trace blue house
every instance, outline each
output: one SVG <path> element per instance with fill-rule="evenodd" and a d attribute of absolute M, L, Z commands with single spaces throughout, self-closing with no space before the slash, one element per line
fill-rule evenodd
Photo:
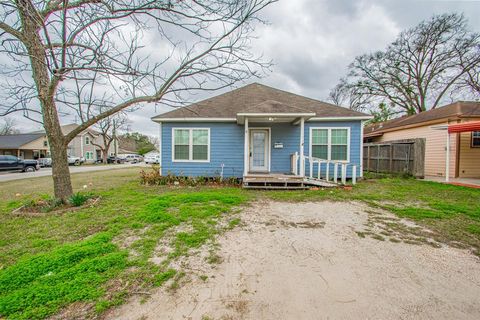
<path fill-rule="evenodd" d="M 366 114 L 255 83 L 225 93 L 151 118 L 160 125 L 160 149 L 162 174 L 172 174 L 182 176 L 233 177 L 242 179 L 247 184 L 257 182 L 266 183 L 270 181 L 333 181 L 351 179 L 355 182 L 356 178 L 362 176 L 362 122 L 372 117 Z"/>

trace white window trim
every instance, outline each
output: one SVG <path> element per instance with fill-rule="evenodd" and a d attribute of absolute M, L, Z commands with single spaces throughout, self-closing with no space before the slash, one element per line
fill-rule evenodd
<path fill-rule="evenodd" d="M 339 162 L 348 163 L 350 162 L 350 144 L 351 140 L 350 136 L 351 128 L 349 127 L 310 127 L 309 130 L 309 156 L 312 156 L 312 131 L 317 129 L 324 130 L 328 130 L 328 137 L 327 156 L 329 161 L 335 161 Z M 331 136 L 331 131 L 336 129 L 340 129 L 347 130 L 347 160 L 331 160 L 331 151 L 332 143 L 331 139 L 332 135 Z"/>
<path fill-rule="evenodd" d="M 171 147 L 172 153 L 172 162 L 177 163 L 175 162 L 182 163 L 180 162 L 193 163 L 210 163 L 210 152 L 211 148 L 210 133 L 210 128 L 194 127 L 173 127 L 172 130 L 171 137 L 172 149 Z M 193 160 L 193 130 L 207 130 L 208 134 L 207 155 L 207 160 Z M 175 133 L 174 135 L 175 130 L 189 130 L 189 160 L 176 160 L 175 157 Z"/>
<path fill-rule="evenodd" d="M 84 138 L 85 140 L 85 145 L 90 145 L 91 144 L 91 140 L 90 136 L 86 135 Z M 88 143 L 86 142 L 88 141 Z M 88 140 L 87 139 L 88 137 Z"/>

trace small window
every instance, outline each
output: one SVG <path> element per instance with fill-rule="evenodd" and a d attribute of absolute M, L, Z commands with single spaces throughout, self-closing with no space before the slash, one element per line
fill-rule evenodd
<path fill-rule="evenodd" d="M 184 128 L 180 129 L 173 129 L 173 161 L 209 162 L 210 138 L 210 131 L 208 128 L 204 129 L 197 129 Z"/>
<path fill-rule="evenodd" d="M 312 129 L 312 156 L 317 158 L 324 159 L 328 159 L 328 129 Z"/>
<path fill-rule="evenodd" d="M 48 145 L 48 144 L 47 140 L 44 140 L 43 145 L 45 147 L 49 146 Z"/>
<path fill-rule="evenodd" d="M 85 138 L 85 145 L 89 145 L 90 143 L 90 138 L 91 137 L 87 136 Z"/>
<path fill-rule="evenodd" d="M 85 157 L 86 160 L 93 160 L 93 152 L 86 152 Z"/>
<path fill-rule="evenodd" d="M 471 147 L 480 147 L 480 131 L 474 131 L 472 132 Z"/>
<path fill-rule="evenodd" d="M 348 152 L 348 129 L 331 129 L 331 155 L 330 160 L 335 160 L 346 161 L 348 158 L 347 152 Z"/>
<path fill-rule="evenodd" d="M 313 157 L 327 160 L 344 161 L 349 161 L 349 128 L 311 128 L 310 137 L 310 153 Z"/>

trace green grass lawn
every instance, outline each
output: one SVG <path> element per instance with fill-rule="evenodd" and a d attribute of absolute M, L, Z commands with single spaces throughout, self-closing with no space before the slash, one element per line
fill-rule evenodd
<path fill-rule="evenodd" d="M 0 317 L 24 319 L 46 318 L 77 302 L 92 306 L 89 312 L 100 313 L 112 306 L 122 303 L 131 292 L 142 291 L 168 283 L 174 288 L 185 273 L 171 267 L 170 262 L 205 244 L 213 245 L 217 234 L 238 224 L 237 207 L 256 199 L 270 199 L 280 201 L 348 201 L 352 200 L 363 201 L 374 207 L 380 207 L 429 227 L 447 242 L 455 241 L 480 250 L 480 190 L 409 179 L 393 178 L 372 179 L 361 182 L 351 190 L 335 189 L 300 191 L 249 191 L 231 187 L 173 187 L 143 186 L 139 184 L 139 168 L 72 174 L 75 191 L 91 192 L 102 197 L 95 206 L 60 214 L 48 213 L 36 217 L 12 215 L 12 210 L 35 198 L 45 197 L 52 192 L 51 177 L 45 177 L 0 183 Z M 159 242 L 167 242 L 171 248 L 160 263 L 153 263 L 151 259 Z M 205 263 L 218 261 L 213 254 Z"/>

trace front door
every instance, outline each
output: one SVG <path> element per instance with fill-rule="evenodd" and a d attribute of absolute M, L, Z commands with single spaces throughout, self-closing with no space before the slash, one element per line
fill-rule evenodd
<path fill-rule="evenodd" d="M 270 147 L 269 136 L 269 131 L 266 129 L 251 129 L 250 132 L 250 172 L 268 172 L 269 170 Z"/>

